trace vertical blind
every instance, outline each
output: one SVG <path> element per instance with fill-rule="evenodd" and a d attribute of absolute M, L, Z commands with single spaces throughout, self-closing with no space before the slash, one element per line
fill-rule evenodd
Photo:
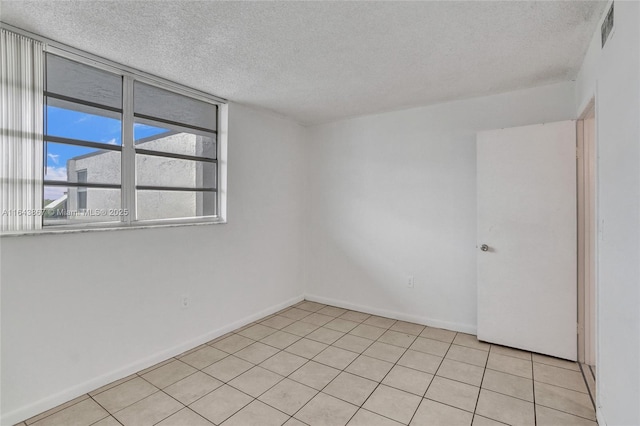
<path fill-rule="evenodd" d="M 43 164 L 43 88 L 44 84 L 43 43 L 1 29 L 0 34 L 0 71 L 1 78 L 0 101 L 0 172 L 1 187 L 0 196 L 0 231 L 29 231 L 41 228 Z"/>

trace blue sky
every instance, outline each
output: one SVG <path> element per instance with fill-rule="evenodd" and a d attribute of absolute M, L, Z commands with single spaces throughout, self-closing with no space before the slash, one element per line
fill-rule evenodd
<path fill-rule="evenodd" d="M 47 106 L 47 125 L 45 130 L 48 135 L 57 136 L 94 142 L 116 145 L 121 145 L 121 120 L 52 106 Z M 55 180 L 66 180 L 66 164 L 68 159 L 95 151 L 95 149 L 70 145 L 47 143 L 46 148 L 46 179 Z M 134 139 L 138 139 L 165 132 L 167 129 L 136 123 L 134 127 Z M 45 192 L 45 199 L 57 199 L 67 190 L 63 187 L 46 187 Z"/>

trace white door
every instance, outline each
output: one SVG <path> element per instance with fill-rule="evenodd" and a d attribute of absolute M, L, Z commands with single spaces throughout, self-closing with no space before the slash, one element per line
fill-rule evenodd
<path fill-rule="evenodd" d="M 576 121 L 559 122 L 481 132 L 477 136 L 478 256 L 478 336 L 480 340 L 572 360 L 577 358 L 577 225 L 576 188 Z"/>

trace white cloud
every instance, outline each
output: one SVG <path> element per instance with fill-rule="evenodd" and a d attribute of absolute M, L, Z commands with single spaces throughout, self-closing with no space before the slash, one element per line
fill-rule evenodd
<path fill-rule="evenodd" d="M 67 179 L 67 171 L 66 167 L 49 167 L 49 165 L 46 169 L 46 180 L 66 181 Z"/>
<path fill-rule="evenodd" d="M 55 187 L 49 186 L 44 188 L 44 199 L 49 200 L 56 200 L 63 196 L 67 191 L 67 187 Z"/>
<path fill-rule="evenodd" d="M 67 181 L 67 171 L 66 167 L 46 167 L 45 179 L 49 180 L 62 181 Z M 48 186 L 44 188 L 44 199 L 51 200 L 55 200 L 63 196 L 67 191 L 67 187 L 57 186 Z"/>
<path fill-rule="evenodd" d="M 56 164 L 58 164 L 58 159 L 60 155 L 56 154 L 54 154 L 48 153 L 47 156 Z"/>
<path fill-rule="evenodd" d="M 78 124 L 88 120 L 92 117 L 91 116 L 90 114 L 84 114 L 83 116 L 78 119 L 74 121 L 74 124 Z"/>
<path fill-rule="evenodd" d="M 113 138 L 105 142 L 108 144 L 112 145 L 116 145 L 118 144 L 116 138 Z"/>

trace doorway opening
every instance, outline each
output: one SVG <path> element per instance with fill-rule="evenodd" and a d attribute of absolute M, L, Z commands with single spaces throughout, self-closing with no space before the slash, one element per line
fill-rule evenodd
<path fill-rule="evenodd" d="M 597 186 L 596 188 L 597 145 L 595 113 L 595 102 L 593 98 L 587 106 L 577 121 L 577 153 L 578 251 L 578 359 L 595 406 L 595 387 L 597 352 L 596 347 L 597 335 L 596 318 L 597 314 L 596 243 L 597 225 L 596 206 Z"/>

